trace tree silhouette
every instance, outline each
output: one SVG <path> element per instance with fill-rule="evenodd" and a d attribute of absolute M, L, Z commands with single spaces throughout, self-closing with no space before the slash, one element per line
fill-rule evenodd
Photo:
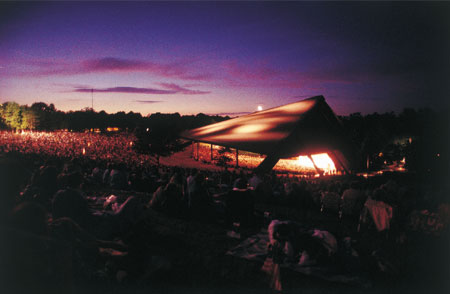
<path fill-rule="evenodd" d="M 30 108 L 26 107 L 22 109 L 22 119 L 20 129 L 23 129 L 32 130 L 36 128 L 38 123 L 37 116 L 34 110 Z"/>
<path fill-rule="evenodd" d="M 59 128 L 57 127 L 55 118 L 56 116 L 56 112 L 57 112 L 55 107 L 54 104 L 47 105 L 46 103 L 42 102 L 36 102 L 31 105 L 31 109 L 33 112 L 35 116 L 35 124 L 34 128 L 41 130 L 53 130 Z"/>
<path fill-rule="evenodd" d="M 16 130 L 21 128 L 22 124 L 22 109 L 20 105 L 14 102 L 6 102 L 3 106 L 4 109 L 3 112 L 5 124 L 11 129 L 12 129 Z"/>
<path fill-rule="evenodd" d="M 160 166 L 160 157 L 165 157 L 177 152 L 182 151 L 190 143 L 184 143 L 178 138 L 179 130 L 175 124 L 170 125 L 158 123 L 160 124 L 155 124 L 150 128 L 138 128 L 135 132 L 136 139 L 134 143 L 133 147 L 138 153 L 148 154 L 156 159 L 157 165 Z"/>

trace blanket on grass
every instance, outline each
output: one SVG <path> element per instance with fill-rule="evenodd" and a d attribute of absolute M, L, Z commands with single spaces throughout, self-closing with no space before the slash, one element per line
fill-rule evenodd
<path fill-rule="evenodd" d="M 351 285 L 360 286 L 366 288 L 370 287 L 371 283 L 369 279 L 365 277 L 362 273 L 354 271 L 349 271 L 344 265 L 322 265 L 318 264 L 313 266 L 301 266 L 296 263 L 291 263 L 285 262 L 280 265 L 282 268 L 286 268 L 305 275 L 309 275 L 318 278 L 331 282 L 337 282 Z M 230 250 L 225 254 L 257 262 L 263 264 L 267 256 L 267 246 L 269 239 L 267 231 L 263 231 L 248 238 L 235 247 Z"/>

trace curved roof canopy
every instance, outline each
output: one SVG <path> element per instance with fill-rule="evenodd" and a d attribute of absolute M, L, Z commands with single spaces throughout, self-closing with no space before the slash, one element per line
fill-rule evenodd
<path fill-rule="evenodd" d="M 343 129 L 338 119 L 326 102 L 323 96 L 317 96 L 305 100 L 253 113 L 236 118 L 186 131 L 180 135 L 184 138 L 201 142 L 209 143 L 272 156 L 279 158 L 288 158 L 301 155 L 307 155 L 336 150 L 341 150 L 345 148 Z"/>

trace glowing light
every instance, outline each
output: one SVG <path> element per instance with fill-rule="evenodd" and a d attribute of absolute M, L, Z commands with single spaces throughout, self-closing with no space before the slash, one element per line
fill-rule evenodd
<path fill-rule="evenodd" d="M 328 155 L 327 153 L 319 153 L 321 154 L 316 154 L 311 156 L 313 162 L 309 157 L 305 156 L 299 156 L 297 162 L 297 164 L 303 168 L 314 168 L 314 164 L 320 169 L 324 170 L 326 172 L 335 171 L 336 169 L 334 163 Z"/>
<path fill-rule="evenodd" d="M 241 134 L 245 134 L 257 132 L 260 132 L 271 128 L 271 125 L 261 124 L 248 124 L 250 125 L 245 125 L 238 127 L 233 130 L 233 133 Z"/>
<path fill-rule="evenodd" d="M 82 154 L 85 155 L 86 153 L 86 151 L 84 147 L 82 150 Z"/>
<path fill-rule="evenodd" d="M 213 125 L 208 125 L 204 127 L 198 128 L 198 132 L 197 130 L 198 135 L 203 135 L 213 133 L 215 132 L 224 130 L 227 125 L 227 122 L 225 122 L 222 124 L 217 126 Z"/>
<path fill-rule="evenodd" d="M 299 165 L 305 168 L 314 168 L 314 164 L 313 163 L 309 158 L 310 157 L 304 156 L 299 156 L 298 159 L 298 165 Z"/>
<path fill-rule="evenodd" d="M 271 112 L 273 111 L 276 112 L 280 111 L 286 113 L 303 113 L 311 109 L 314 104 L 314 102 L 312 101 L 302 101 L 300 102 L 286 105 L 273 109 Z"/>
<path fill-rule="evenodd" d="M 260 105 L 258 105 L 257 109 L 258 111 L 262 111 L 263 109 L 264 108 Z"/>
<path fill-rule="evenodd" d="M 311 156 L 313 160 L 317 167 L 326 171 L 328 171 L 335 170 L 336 168 L 333 161 L 331 159 L 328 155 L 327 153 L 319 153 L 321 154 L 316 154 Z"/>

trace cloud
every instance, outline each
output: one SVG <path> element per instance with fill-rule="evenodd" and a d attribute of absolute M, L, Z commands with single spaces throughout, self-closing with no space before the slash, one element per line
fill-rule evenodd
<path fill-rule="evenodd" d="M 89 93 L 93 92 L 100 93 L 120 93 L 143 94 L 159 94 L 163 95 L 172 94 L 198 95 L 211 93 L 209 91 L 193 90 L 183 87 L 173 83 L 159 83 L 160 86 L 165 89 L 151 88 L 124 87 L 97 88 L 85 87 L 79 87 L 73 86 L 72 92 Z"/>
<path fill-rule="evenodd" d="M 42 60 L 26 60 L 22 62 L 26 67 L 31 68 L 26 71 L 19 71 L 18 74 L 24 76 L 28 76 L 75 75 L 96 73 L 133 72 L 140 72 L 168 78 L 177 78 L 185 80 L 209 80 L 213 77 L 211 73 L 203 72 L 198 72 L 192 61 L 185 60 L 171 63 L 164 63 L 142 60 L 127 59 L 112 57 L 98 58 L 69 63 L 64 61 Z"/>
<path fill-rule="evenodd" d="M 357 64 L 325 64 L 318 62 L 307 71 L 295 68 L 279 68 L 266 61 L 257 61 L 249 65 L 236 60 L 227 61 L 218 66 L 214 74 L 204 70 L 200 70 L 196 60 L 184 60 L 168 63 L 157 62 L 146 60 L 130 59 L 111 57 L 102 57 L 74 62 L 68 62 L 64 60 L 49 60 L 45 59 L 23 60 L 19 66 L 8 73 L 26 77 L 53 76 L 65 76 L 89 74 L 114 73 L 129 73 L 134 72 L 148 74 L 164 78 L 173 78 L 188 81 L 218 81 L 232 87 L 251 87 L 304 89 L 314 83 L 329 82 L 353 82 L 365 78 L 364 70 L 368 68 Z M 169 83 L 161 83 L 160 86 L 167 90 L 171 90 L 188 95 L 208 94 L 208 91 L 192 90 L 189 85 L 181 86 Z M 384 68 L 377 71 L 384 71 Z"/>
<path fill-rule="evenodd" d="M 208 94 L 211 92 L 209 91 L 193 90 L 189 89 L 186 87 L 182 87 L 173 83 L 159 83 L 159 85 L 167 89 L 175 91 L 178 93 L 180 93 L 188 95 L 195 95 Z"/>
<path fill-rule="evenodd" d="M 109 57 L 105 58 L 94 59 L 83 61 L 82 64 L 82 68 L 88 72 L 111 71 L 135 71 L 144 70 L 148 67 L 148 63 L 143 61 L 131 60 Z"/>
<path fill-rule="evenodd" d="M 361 81 L 365 77 L 360 68 L 356 71 L 351 67 L 344 67 L 340 65 L 320 64 L 316 64 L 311 69 L 293 68 L 286 68 L 280 69 L 266 62 L 256 62 L 251 65 L 245 65 L 232 60 L 222 65 L 223 71 L 227 74 L 224 79 L 229 86 L 238 87 L 286 88 L 292 89 L 313 90 L 317 90 L 319 85 L 326 83 L 349 83 Z"/>
<path fill-rule="evenodd" d="M 220 113 L 211 113 L 206 115 L 213 116 L 230 116 L 232 117 L 244 115 L 252 113 L 253 112 L 224 112 Z"/>
<path fill-rule="evenodd" d="M 134 100 L 133 102 L 144 104 L 151 104 L 165 102 L 163 101 L 147 100 Z"/>
<path fill-rule="evenodd" d="M 427 67 L 416 60 L 412 61 L 405 57 L 400 56 L 386 60 L 357 58 L 347 59 L 345 61 L 340 61 L 325 59 L 311 61 L 307 68 L 297 67 L 299 68 L 291 67 L 279 68 L 274 65 L 267 62 L 257 61 L 251 64 L 245 64 L 241 62 L 231 61 L 221 64 L 222 72 L 225 74 L 223 79 L 228 86 L 237 87 L 283 88 L 298 89 L 316 91 L 326 84 L 334 83 L 343 84 L 349 84 L 373 82 L 395 77 L 401 78 L 406 75 L 411 76 L 422 69 Z"/>
<path fill-rule="evenodd" d="M 149 88 L 123 87 L 113 87 L 111 88 L 96 89 L 94 88 L 77 88 L 73 90 L 73 92 L 90 93 L 90 92 L 107 93 L 123 93 L 144 94 L 174 94 L 178 92 L 171 90 Z"/>
<path fill-rule="evenodd" d="M 68 88 L 68 87 L 73 88 L 89 88 L 89 85 L 83 84 L 64 83 L 52 83 L 52 85 L 57 87 Z"/>

